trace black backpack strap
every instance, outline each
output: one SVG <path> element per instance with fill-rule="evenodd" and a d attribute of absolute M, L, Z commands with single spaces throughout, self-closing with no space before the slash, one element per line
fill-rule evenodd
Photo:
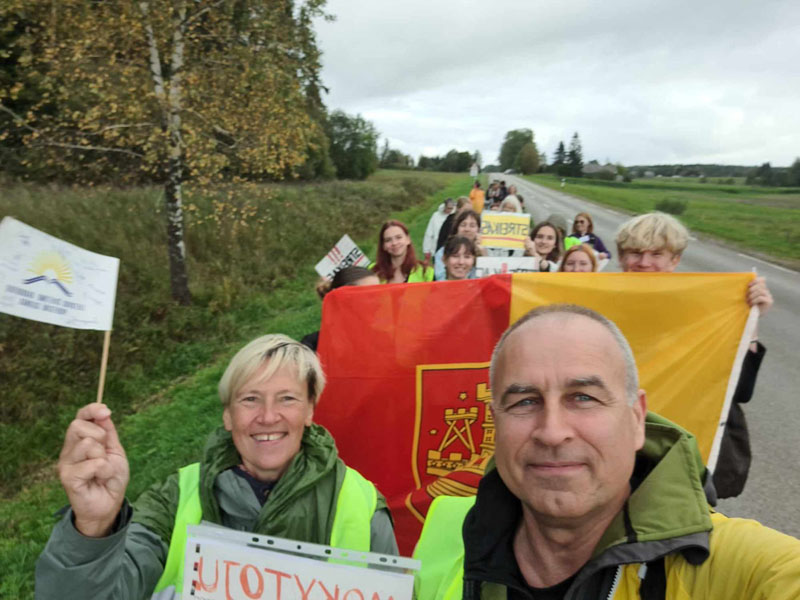
<path fill-rule="evenodd" d="M 665 571 L 664 558 L 662 557 L 653 561 L 646 563 L 647 570 L 640 585 L 640 596 L 641 600 L 665 600 L 666 596 L 666 575 Z"/>

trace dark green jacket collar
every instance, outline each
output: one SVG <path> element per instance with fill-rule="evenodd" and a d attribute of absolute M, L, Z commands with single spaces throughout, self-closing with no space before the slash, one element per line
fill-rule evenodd
<path fill-rule="evenodd" d="M 260 512 L 254 531 L 276 536 L 328 543 L 335 513 L 335 500 L 345 474 L 345 466 L 339 458 L 333 438 L 322 426 L 313 424 L 306 428 L 301 443 L 301 451 L 295 456 L 287 470 L 276 484 Z M 221 523 L 220 509 L 213 490 L 218 474 L 241 463 L 241 458 L 236 450 L 230 432 L 220 427 L 208 438 L 201 463 L 200 484 L 201 503 L 204 520 Z"/>

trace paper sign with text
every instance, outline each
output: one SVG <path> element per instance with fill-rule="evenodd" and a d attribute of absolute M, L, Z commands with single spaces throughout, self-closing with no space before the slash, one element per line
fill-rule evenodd
<path fill-rule="evenodd" d="M 119 263 L 119 259 L 90 252 L 42 232 L 10 217 L 5 217 L 0 225 L 0 312 L 29 319 L 72 328 L 108 331 L 112 328 Z"/>
<path fill-rule="evenodd" d="M 320 276 L 331 280 L 337 272 L 347 267 L 354 266 L 367 267 L 370 261 L 346 233 L 336 244 L 332 250 L 320 261 L 316 264 L 315 269 Z"/>
<path fill-rule="evenodd" d="M 203 526 L 191 526 L 185 554 L 182 598 L 186 599 L 203 600 L 255 599 L 272 600 L 328 600 L 335 598 L 342 600 L 411 600 L 413 592 L 413 575 L 409 574 L 329 562 L 325 559 L 309 558 L 262 547 L 270 544 L 287 550 L 301 548 L 315 553 L 315 548 L 327 549 L 323 546 L 223 530 L 216 533 Z M 360 552 L 326 549 L 334 553 L 347 552 L 349 556 L 360 556 Z M 420 563 L 399 557 L 383 557 L 399 561 Z M 365 553 L 371 557 L 383 556 Z"/>
<path fill-rule="evenodd" d="M 533 257 L 524 257 L 478 257 L 476 261 L 476 274 L 478 278 L 496 274 L 514 273 L 525 272 L 536 272 L 536 259 Z"/>
<path fill-rule="evenodd" d="M 485 247 L 502 248 L 524 248 L 524 239 L 530 235 L 530 215 L 526 214 L 499 212 L 490 212 L 484 211 L 482 215 L 481 234 L 481 245 Z"/>

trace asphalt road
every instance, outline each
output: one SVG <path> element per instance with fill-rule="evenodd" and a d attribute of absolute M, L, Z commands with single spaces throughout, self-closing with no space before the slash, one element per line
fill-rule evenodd
<path fill-rule="evenodd" d="M 791 390 L 800 390 L 800 362 L 797 344 L 800 339 L 800 273 L 770 263 L 705 238 L 701 240 L 693 235 L 677 271 L 690 272 L 749 272 L 754 268 L 765 277 L 775 300 L 774 307 L 760 320 L 758 336 L 768 350 L 761 367 L 753 399 L 745 407 L 750 432 L 753 460 L 747 484 L 742 495 L 737 498 L 719 501 L 718 510 L 729 516 L 751 518 L 796 537 L 800 537 L 800 397 L 796 398 Z M 615 229 L 630 216 L 570 195 L 569 186 L 561 193 L 510 175 L 491 174 L 488 180 L 501 179 L 516 186 L 523 197 L 526 211 L 532 214 L 536 223 L 558 212 L 571 224 L 577 212 L 587 212 L 592 216 L 595 234 L 601 238 L 614 255 L 605 271 L 619 271 L 614 240 Z"/>

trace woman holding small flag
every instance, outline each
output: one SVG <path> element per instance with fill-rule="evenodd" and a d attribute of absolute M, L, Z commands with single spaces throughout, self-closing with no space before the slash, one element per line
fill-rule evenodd
<path fill-rule="evenodd" d="M 325 429 L 313 423 L 314 411 L 326 380 L 314 351 L 284 335 L 265 335 L 249 343 L 235 355 L 219 383 L 223 425 L 209 436 L 200 462 L 189 465 L 143 493 L 132 506 L 125 498 L 130 469 L 107 405 L 96 403 L 83 407 L 68 428 L 59 462 L 59 474 L 71 507 L 56 526 L 36 568 L 36 597 L 141 599 L 152 597 L 163 599 L 181 597 L 187 526 L 208 521 L 231 529 L 357 550 L 396 554 L 397 548 L 386 502 L 374 485 L 339 459 L 334 441 Z"/>

